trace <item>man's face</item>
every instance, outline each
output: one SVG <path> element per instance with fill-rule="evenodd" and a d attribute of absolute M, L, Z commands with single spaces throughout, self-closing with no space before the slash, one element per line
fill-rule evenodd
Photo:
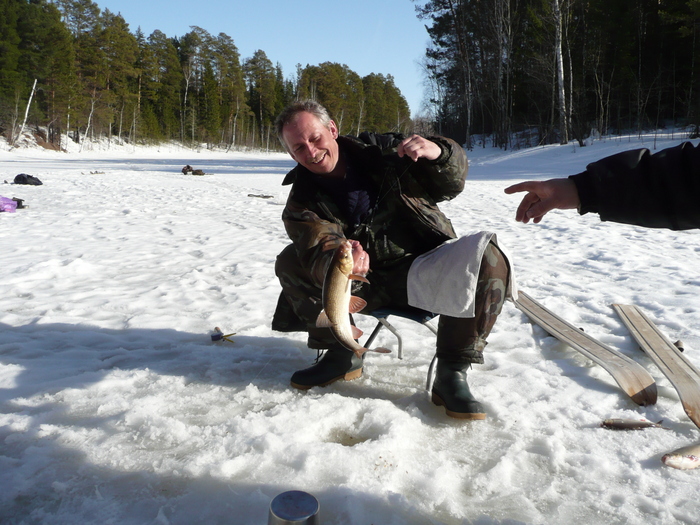
<path fill-rule="evenodd" d="M 299 112 L 293 120 L 284 126 L 282 135 L 288 150 L 293 159 L 313 173 L 321 175 L 331 174 L 338 162 L 339 150 L 336 140 L 338 136 L 338 131 L 335 123 L 331 120 L 327 129 L 316 116 L 307 112 Z"/>

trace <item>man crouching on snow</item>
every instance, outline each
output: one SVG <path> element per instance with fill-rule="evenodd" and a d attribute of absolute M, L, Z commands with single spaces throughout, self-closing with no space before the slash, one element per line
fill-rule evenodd
<path fill-rule="evenodd" d="M 308 331 L 308 347 L 328 350 L 315 365 L 292 374 L 291 386 L 301 389 L 327 385 L 339 379 L 352 380 L 362 375 L 363 359 L 340 344 L 329 329 L 316 324 L 322 308 L 322 288 L 326 269 L 336 248 L 344 238 L 351 240 L 355 275 L 367 275 L 370 282 L 352 293 L 368 302 L 362 313 L 385 307 L 400 309 L 420 308 L 439 314 L 436 378 L 432 390 L 432 402 L 445 408 L 449 416 L 467 419 L 485 419 L 484 407 L 471 394 L 465 375 L 472 363 L 482 363 L 486 339 L 511 288 L 509 264 L 489 231 L 453 240 L 457 237 L 448 218 L 437 208 L 437 202 L 454 198 L 463 190 L 468 167 L 465 151 L 448 138 L 362 133 L 359 138 L 339 136 L 338 128 L 324 107 L 313 101 L 299 101 L 283 110 L 276 122 L 279 139 L 298 165 L 288 173 L 282 185 L 293 184 L 282 218 L 292 243 L 277 257 L 276 272 L 283 289 L 271 326 L 278 331 Z"/>

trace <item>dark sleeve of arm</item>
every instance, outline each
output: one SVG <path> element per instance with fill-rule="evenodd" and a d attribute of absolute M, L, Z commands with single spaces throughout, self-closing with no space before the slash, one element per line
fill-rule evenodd
<path fill-rule="evenodd" d="M 659 228 L 668 228 L 676 230 L 700 228 L 700 148 L 696 148 L 690 143 L 684 143 L 678 146 L 666 149 L 652 155 L 648 149 L 635 150 L 619 153 L 588 165 L 585 172 L 570 177 L 576 184 L 581 202 L 580 213 L 597 212 L 602 220 Z"/>

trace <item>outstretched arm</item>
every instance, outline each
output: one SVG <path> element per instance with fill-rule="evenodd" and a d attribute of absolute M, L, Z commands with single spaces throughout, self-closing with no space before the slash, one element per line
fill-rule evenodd
<path fill-rule="evenodd" d="M 544 215 L 553 209 L 577 209 L 580 205 L 580 201 L 578 191 L 573 181 L 567 178 L 562 178 L 543 181 L 527 181 L 510 186 L 504 190 L 507 195 L 519 192 L 528 192 L 523 198 L 516 212 L 516 221 L 527 223 L 531 220 L 535 223 L 539 223 Z"/>

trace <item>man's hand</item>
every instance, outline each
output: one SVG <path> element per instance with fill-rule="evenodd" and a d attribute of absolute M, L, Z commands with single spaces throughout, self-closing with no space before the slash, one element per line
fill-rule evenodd
<path fill-rule="evenodd" d="M 415 162 L 420 158 L 424 158 L 428 160 L 435 160 L 441 155 L 442 151 L 438 144 L 418 135 L 413 135 L 403 140 L 398 146 L 397 151 L 399 157 L 408 156 Z"/>
<path fill-rule="evenodd" d="M 527 191 L 516 212 L 516 221 L 527 223 L 531 220 L 535 223 L 539 223 L 544 215 L 553 209 L 574 209 L 580 207 L 580 201 L 577 189 L 573 181 L 567 178 L 562 178 L 543 181 L 527 181 L 510 186 L 504 190 L 506 194 Z"/>
<path fill-rule="evenodd" d="M 352 247 L 352 252 L 354 263 L 352 274 L 357 275 L 364 276 L 369 272 L 370 262 L 369 255 L 364 250 L 360 242 L 356 240 L 350 240 Z"/>

